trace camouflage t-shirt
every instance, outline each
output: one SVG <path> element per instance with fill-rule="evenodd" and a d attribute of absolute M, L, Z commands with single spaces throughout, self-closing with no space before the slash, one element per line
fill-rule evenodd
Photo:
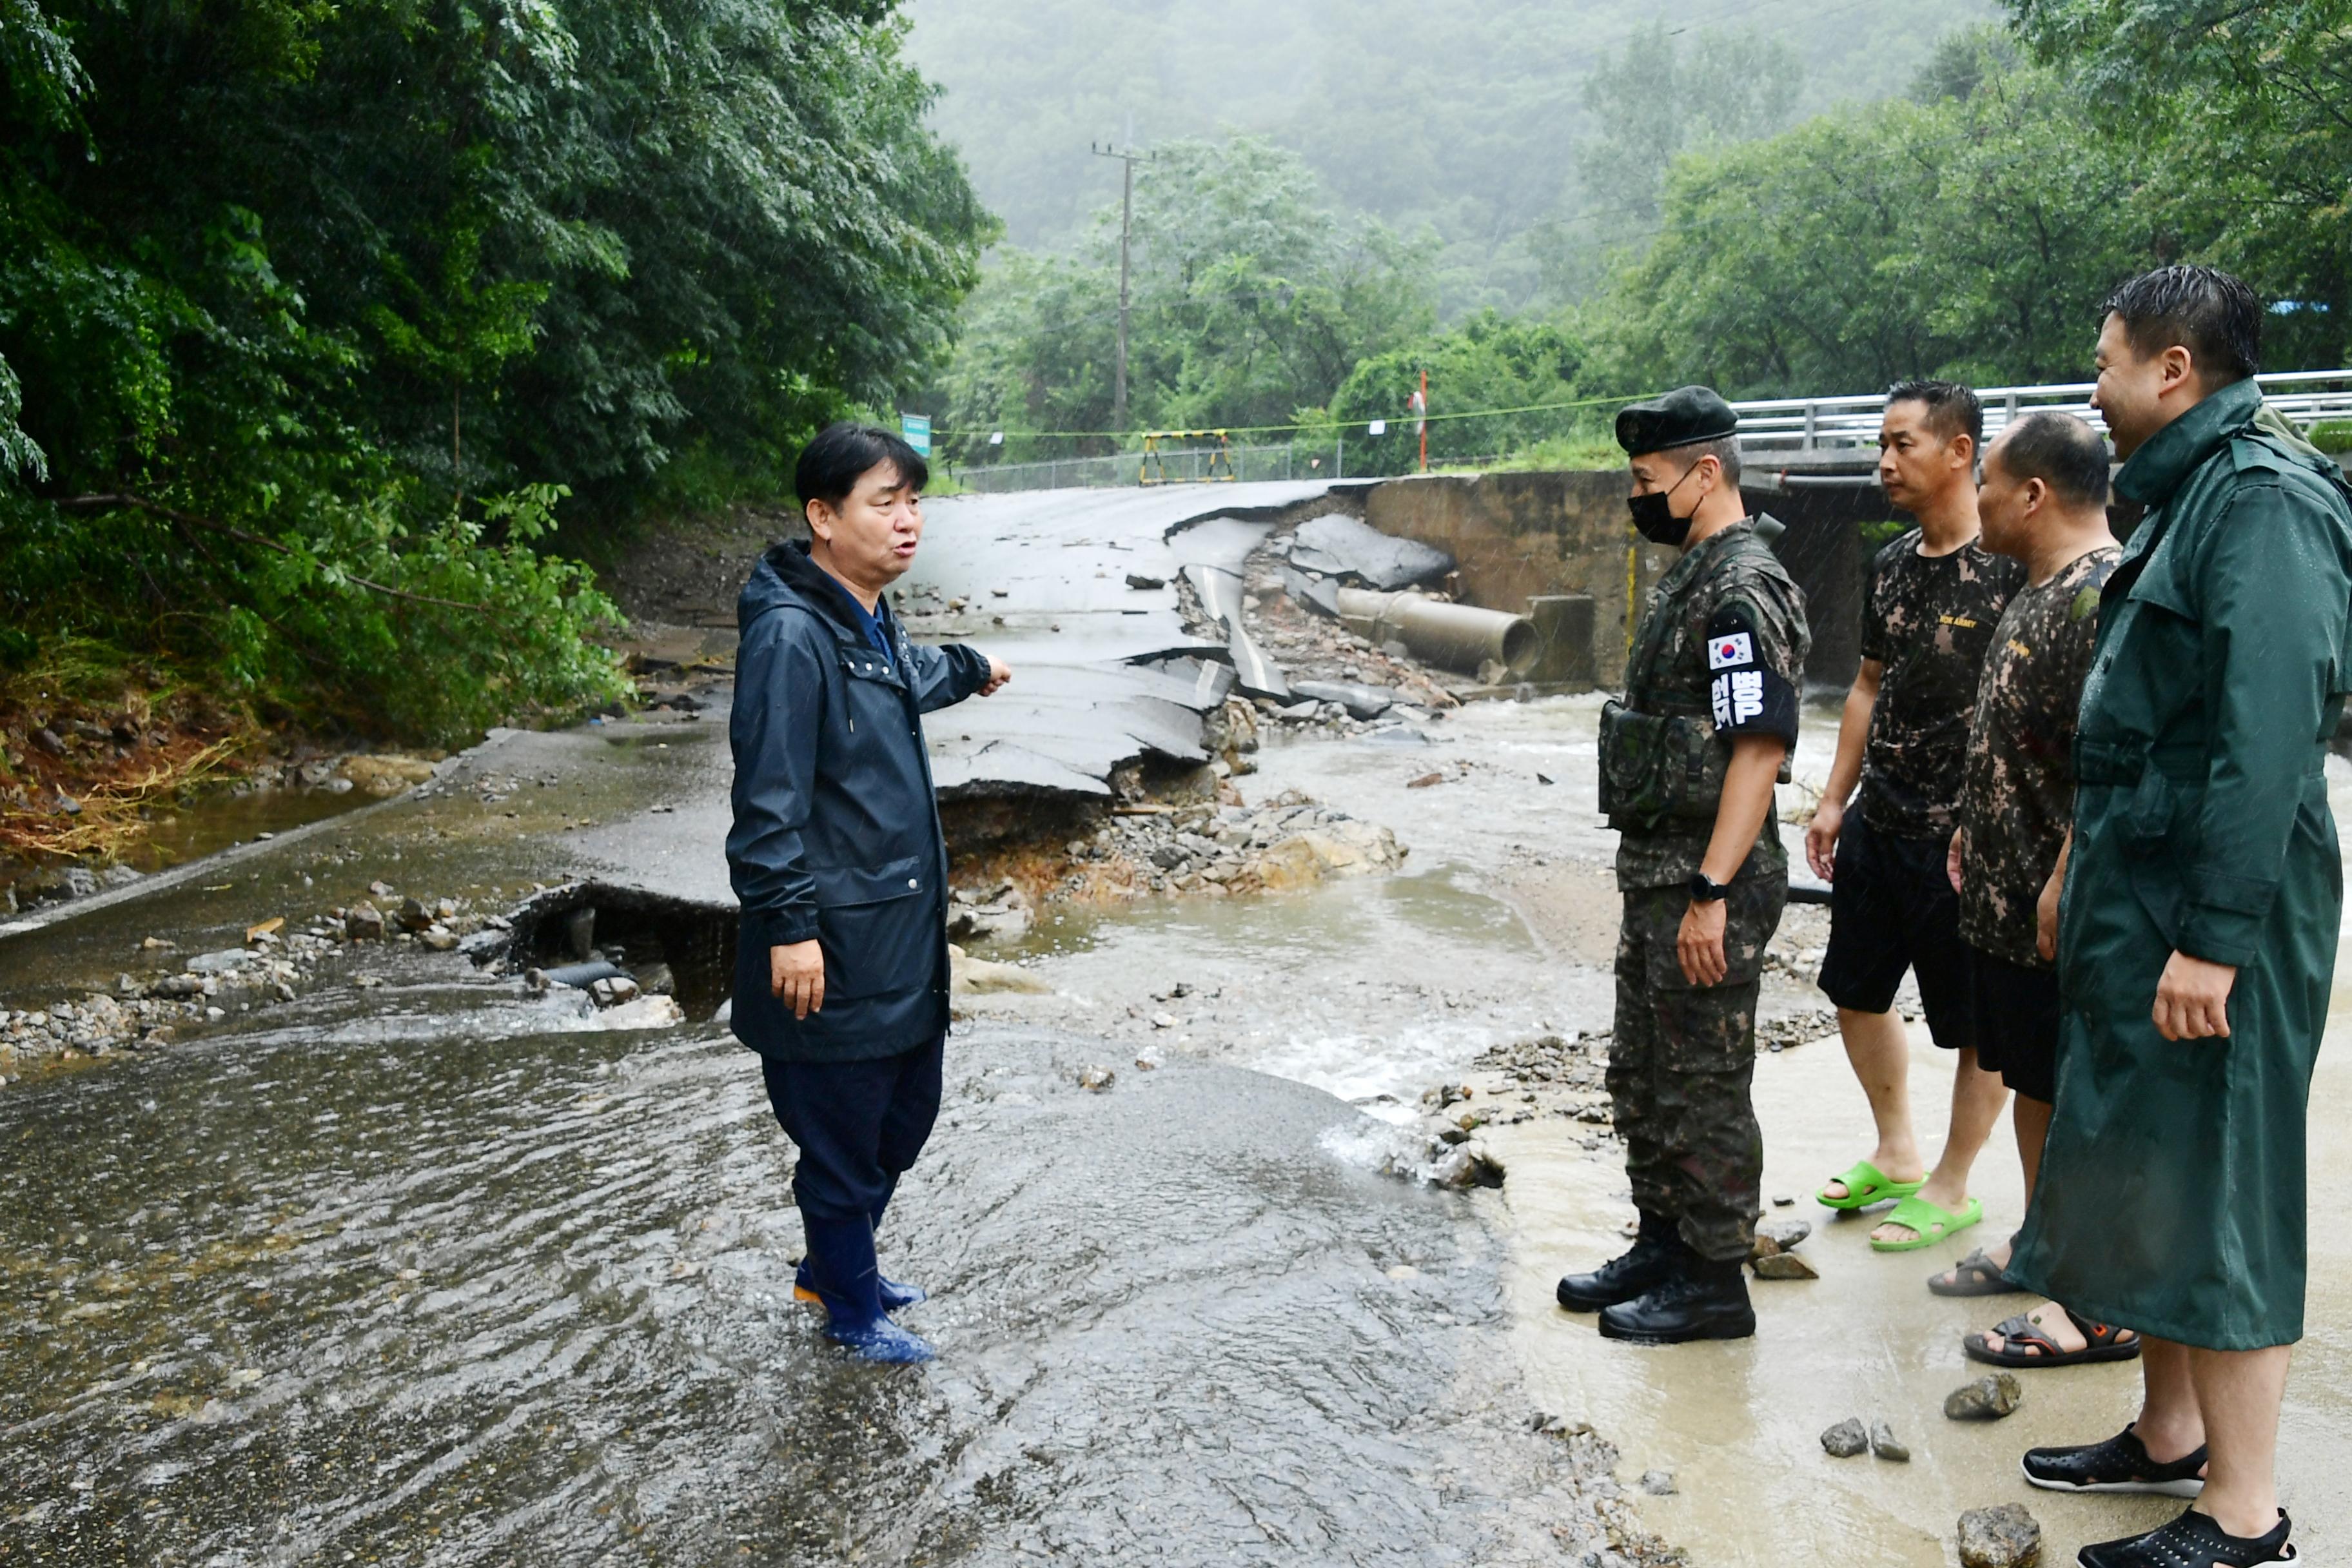
<path fill-rule="evenodd" d="M 1867 742 L 1860 790 L 1863 815 L 1872 828 L 1901 837 L 1948 838 L 1956 824 L 1960 779 L 1978 682 L 1997 621 L 2025 576 L 2018 563 L 1986 552 L 1975 542 L 1937 557 L 1920 554 L 1921 533 L 1913 529 L 1883 548 L 1870 570 L 1860 652 L 1884 666 Z"/>
<path fill-rule="evenodd" d="M 1679 717 L 1702 725 L 1717 751 L 1711 772 L 1718 788 L 1731 732 L 1777 732 L 1793 747 L 1803 666 L 1811 645 L 1802 594 L 1750 521 L 1743 521 L 1695 545 L 1663 576 L 1650 595 L 1629 660 L 1625 705 L 1639 712 Z M 1700 816 L 1661 824 L 1650 832 L 1622 832 L 1614 867 L 1621 889 L 1678 886 L 1699 868 L 1713 831 L 1717 805 L 1711 802 Z M 1785 878 L 1785 851 L 1770 812 L 1739 875 Z M 1753 712 L 1743 705 L 1732 686 L 1769 669 L 1773 679 L 1758 685 L 1786 691 L 1787 702 L 1760 700 Z"/>
<path fill-rule="evenodd" d="M 1961 812 L 1964 831 L 1960 927 L 1964 937 L 1975 948 L 2018 964 L 2047 970 L 2037 948 L 2037 903 L 2056 860 L 2071 816 L 2074 784 L 2072 757 L 2081 691 L 2094 652 L 2102 586 L 2120 559 L 2120 549 L 2108 545 L 2085 553 L 2042 584 L 2021 588 L 2004 611 L 1979 682 L 1969 739 Z"/>

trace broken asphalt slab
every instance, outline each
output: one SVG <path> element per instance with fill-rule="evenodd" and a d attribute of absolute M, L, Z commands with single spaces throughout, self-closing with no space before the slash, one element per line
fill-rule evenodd
<path fill-rule="evenodd" d="M 1346 488 L 1321 481 L 1024 492 L 931 500 L 923 549 L 892 599 L 909 633 L 927 642 L 965 641 L 1008 662 L 1015 679 L 997 695 L 936 715 L 928 725 L 936 788 L 945 801 L 1038 792 L 1108 797 L 1113 770 L 1148 753 L 1187 763 L 1207 761 L 1200 720 L 1226 698 L 1236 672 L 1213 660 L 1234 659 L 1244 687 L 1281 695 L 1280 674 L 1240 629 L 1238 568 L 1276 523 Z M 1176 584 L 1190 568 L 1203 605 L 1226 624 L 1225 640 L 1204 639 L 1185 626 Z M 1221 615 L 1215 595 L 1229 586 L 1232 602 Z"/>

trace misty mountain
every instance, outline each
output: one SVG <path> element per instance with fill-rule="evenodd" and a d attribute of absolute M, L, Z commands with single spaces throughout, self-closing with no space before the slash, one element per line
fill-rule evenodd
<path fill-rule="evenodd" d="M 1593 169 L 1612 132 L 1587 106 L 1587 77 L 1661 26 L 1672 47 L 1796 84 L 1732 80 L 1732 91 L 1785 105 L 1790 119 L 1843 100 L 1880 98 L 1904 89 L 1948 31 L 1994 13 L 1990 0 L 1705 0 L 1668 14 L 1643 0 L 911 0 L 908 56 L 942 89 L 933 121 L 967 160 L 976 187 L 1018 246 L 1059 247 L 1118 189 L 1118 165 L 1088 154 L 1089 141 L 1152 142 L 1230 130 L 1262 133 L 1302 154 L 1336 204 L 1410 232 L 1426 226 L 1443 245 L 1439 269 L 1448 314 L 1483 306 L 1523 307 L 1544 282 L 1544 249 L 1567 230 L 1606 244 L 1623 206 L 1592 200 Z M 1721 70 L 1665 80 L 1649 110 L 1702 124 L 1724 122 L 1710 97 L 1726 89 Z"/>

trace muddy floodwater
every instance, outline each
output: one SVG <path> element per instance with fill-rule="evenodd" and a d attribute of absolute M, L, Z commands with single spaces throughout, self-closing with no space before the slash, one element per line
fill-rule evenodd
<path fill-rule="evenodd" d="M 1606 1127 L 1549 1114 L 1487 1130 L 1509 1173 L 1501 1190 L 1445 1194 L 1382 1173 L 1431 1084 L 1468 1081 L 1494 1104 L 1518 1103 L 1483 1054 L 1538 1034 L 1606 1029 L 1616 900 L 1591 784 L 1594 700 L 1476 705 L 1404 737 L 1268 741 L 1246 798 L 1293 788 L 1392 829 L 1412 849 L 1403 872 L 1275 896 L 1055 906 L 1011 949 L 1055 994 L 974 998 L 951 1046 L 948 1109 L 884 1236 L 885 1265 L 934 1291 L 908 1318 L 942 1352 L 932 1367 L 879 1373 L 842 1361 L 791 1295 L 790 1151 L 767 1112 L 752 1061 L 708 1019 L 632 1033 L 448 956 L 389 946 L 339 957 L 296 1002 L 228 1015 L 177 1043 L 0 1089 L 0 1563 L 172 1564 L 897 1563 L 1622 1563 L 1678 1547 L 1691 1563 L 1947 1564 L 1962 1509 L 2022 1500 L 2044 1523 L 2049 1562 L 2178 1505 L 2032 1493 L 2014 1468 L 2024 1446 L 2107 1436 L 2131 1414 L 2131 1367 L 2029 1373 L 2019 1415 L 1990 1427 L 1945 1423 L 1941 1397 L 1970 1375 L 1957 1337 L 2028 1302 L 1935 1300 L 1924 1277 L 2020 1215 L 2015 1157 L 2004 1128 L 1979 1166 L 1989 1225 L 1943 1247 L 1885 1258 L 1809 1194 L 1866 1148 L 1867 1118 L 1809 981 L 1822 911 L 1792 909 L 1765 1003 L 1795 1043 L 1759 1061 L 1769 1193 L 1792 1196 L 1819 1281 L 1758 1284 L 1755 1341 L 1656 1351 L 1613 1345 L 1550 1304 L 1552 1279 L 1617 1251 L 1631 1207 Z M 500 738 L 415 797 L 232 851 L 176 883 L 0 942 L 0 1002 L 22 1008 L 133 969 L 148 935 L 192 951 L 236 943 L 247 923 L 350 902 L 371 883 L 498 904 L 573 873 L 695 896 L 722 895 L 726 763 L 720 726 L 667 721 Z M 2315 1228 L 2310 1331 L 2290 1385 L 2284 1486 L 2310 1561 L 2352 1552 L 2340 1435 L 2352 1426 L 2352 1241 Z M 2352 1200 L 2352 1069 L 2332 1042 L 2315 1089 L 2314 1214 Z M 1892 1421 L 1914 1461 L 1830 1460 L 1815 1435 L 1848 1415 Z M 1937 1123 L 1948 1070 L 1916 1037 L 1916 1113 Z M 1815 710 L 1787 813 L 1825 769 L 1832 718 Z M 1092 1065 L 1116 1070 L 1107 1092 L 1076 1087 Z"/>

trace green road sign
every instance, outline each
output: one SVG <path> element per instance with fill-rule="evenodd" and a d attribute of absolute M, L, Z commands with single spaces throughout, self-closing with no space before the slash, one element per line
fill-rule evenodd
<path fill-rule="evenodd" d="M 901 413 L 900 419 L 902 436 L 917 453 L 928 458 L 931 453 L 931 419 L 927 416 Z"/>

